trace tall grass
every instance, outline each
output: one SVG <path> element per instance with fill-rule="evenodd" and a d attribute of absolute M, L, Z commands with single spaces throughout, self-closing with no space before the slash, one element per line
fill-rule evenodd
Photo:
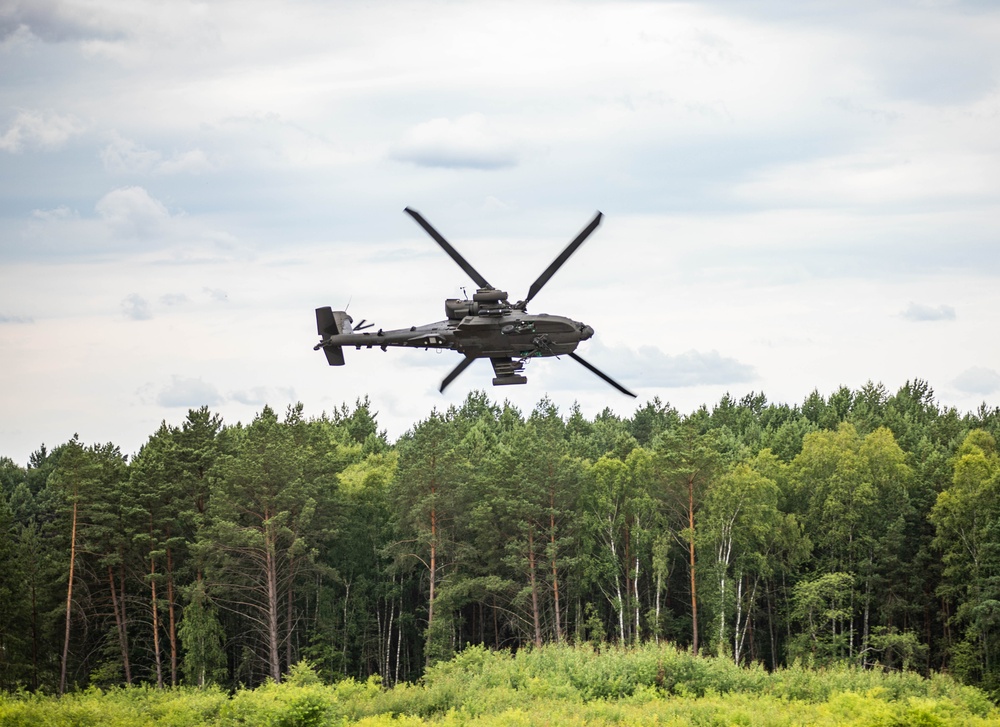
<path fill-rule="evenodd" d="M 633 648 L 604 648 L 552 646 L 509 653 L 470 647 L 451 660 L 431 667 L 420 684 L 402 684 L 384 691 L 376 678 L 361 682 L 350 679 L 326 686 L 306 664 L 295 667 L 286 682 L 228 694 L 216 689 L 157 690 L 147 687 L 107 690 L 92 689 L 59 698 L 21 693 L 0 695 L 0 727 L 87 725 L 179 727 L 191 725 L 289 727 L 322 727 L 346 724 L 401 727 L 428 724 L 452 725 L 703 724 L 786 725 L 798 724 L 913 725 L 1000 724 L 1000 713 L 982 692 L 939 674 L 927 680 L 914 673 L 884 673 L 847 668 L 813 669 L 795 666 L 770 673 L 759 667 L 742 668 L 725 659 L 697 657 L 668 646 L 647 645 Z"/>

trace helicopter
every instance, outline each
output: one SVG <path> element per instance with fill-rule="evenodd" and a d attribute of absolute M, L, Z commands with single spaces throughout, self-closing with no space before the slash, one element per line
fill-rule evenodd
<path fill-rule="evenodd" d="M 633 397 L 637 396 L 574 352 L 577 346 L 594 335 L 594 329 L 587 324 L 557 315 L 527 313 L 527 305 L 550 279 L 601 223 L 603 215 L 599 212 L 532 284 L 525 298 L 512 304 L 508 300 L 508 293 L 493 286 L 418 212 L 408 207 L 404 209 L 479 287 L 470 299 L 446 299 L 445 304 L 446 320 L 402 329 L 366 331 L 375 325 L 362 320 L 355 327 L 353 319 L 346 311 L 335 311 L 329 306 L 316 309 L 317 332 L 322 338 L 313 350 L 323 350 L 330 366 L 345 365 L 343 347 L 352 345 L 357 349 L 379 347 L 384 351 L 391 347 L 456 350 L 465 357 L 442 381 L 439 389 L 441 393 L 478 358 L 490 358 L 494 371 L 493 386 L 525 384 L 528 378 L 522 374 L 526 365 L 532 358 L 568 356 L 624 394 Z"/>

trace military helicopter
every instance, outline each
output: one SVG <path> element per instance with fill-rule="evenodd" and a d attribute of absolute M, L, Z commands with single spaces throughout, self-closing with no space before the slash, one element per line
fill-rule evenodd
<path fill-rule="evenodd" d="M 494 386 L 524 384 L 528 378 L 521 373 L 532 358 L 567 355 L 623 393 L 632 397 L 637 396 L 574 352 L 578 344 L 591 338 L 595 332 L 592 327 L 563 316 L 527 313 L 527 305 L 558 270 L 600 224 L 603 215 L 599 211 L 592 220 L 532 284 L 525 299 L 510 304 L 507 293 L 492 286 L 420 213 L 408 207 L 404 209 L 479 286 L 471 299 L 446 299 L 445 304 L 447 319 L 439 322 L 393 330 L 361 331 L 374 326 L 364 320 L 352 328 L 353 318 L 345 311 L 333 311 L 330 306 L 316 309 L 317 331 L 322 338 L 313 350 L 323 349 L 330 366 L 345 365 L 343 346 L 351 346 L 360 349 L 396 347 L 457 350 L 465 358 L 444 378 L 440 386 L 441 393 L 477 358 L 489 358 L 495 371 Z"/>

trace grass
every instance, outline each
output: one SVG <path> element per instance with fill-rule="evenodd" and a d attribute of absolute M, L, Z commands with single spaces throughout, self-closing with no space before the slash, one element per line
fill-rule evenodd
<path fill-rule="evenodd" d="M 90 689 L 60 698 L 20 693 L 0 696 L 0 727 L 133 726 L 178 727 L 187 725 L 289 727 L 321 727 L 351 724 L 385 727 L 420 725 L 821 725 L 1000 725 L 1000 712 L 982 692 L 940 674 L 927 679 L 913 673 L 885 673 L 846 668 L 812 669 L 796 666 L 770 673 L 759 667 L 741 668 L 724 659 L 697 657 L 668 646 L 649 645 L 632 648 L 602 648 L 555 646 L 509 653 L 470 647 L 451 660 L 429 668 L 422 682 L 382 689 L 376 677 L 363 682 L 349 679 L 331 685 L 323 684 L 307 665 L 298 664 L 284 682 L 229 694 L 217 689 L 182 688 L 160 691 L 147 686 L 107 690 Z"/>

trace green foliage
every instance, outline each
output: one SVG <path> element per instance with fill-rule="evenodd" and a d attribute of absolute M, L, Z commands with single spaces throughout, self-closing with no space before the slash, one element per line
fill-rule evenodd
<path fill-rule="evenodd" d="M 685 416 L 657 399 L 626 418 L 607 409 L 589 420 L 577 406 L 564 414 L 544 398 L 527 415 L 476 390 L 460 404 L 428 416 L 394 444 L 388 441 L 367 398 L 309 419 L 299 403 L 280 416 L 267 407 L 249 424 L 227 424 L 203 406 L 175 425 L 164 422 L 130 462 L 112 445 L 86 446 L 77 440 L 33 453 L 25 469 L 0 456 L 0 689 L 57 690 L 64 666 L 67 685 L 176 684 L 245 688 L 298 676 L 304 656 L 322 681 L 361 685 L 372 675 L 400 688 L 392 700 L 420 699 L 425 713 L 444 720 L 455 690 L 408 692 L 401 684 L 474 645 L 516 651 L 518 660 L 548 644 L 588 643 L 605 658 L 619 646 L 649 643 L 724 656 L 736 666 L 763 663 L 776 674 L 791 663 L 952 673 L 1000 696 L 1000 467 L 996 444 L 1000 416 L 984 407 L 970 416 L 938 407 L 927 383 L 915 379 L 892 394 L 879 384 L 809 396 L 800 405 L 770 404 L 762 393 L 729 396 Z M 605 696 L 641 700 L 676 680 L 679 693 L 698 693 L 697 667 L 685 662 L 671 672 L 663 662 L 661 684 L 622 681 Z M 538 699 L 591 698 L 582 686 L 534 675 Z M 488 693 L 497 710 L 519 710 L 523 686 Z"/>
<path fill-rule="evenodd" d="M 186 684 L 202 687 L 212 684 L 222 683 L 225 679 L 225 655 L 222 647 L 224 635 L 217 617 L 217 611 L 209 599 L 202 581 L 198 581 L 189 589 L 189 602 L 183 612 L 183 619 L 178 630 L 178 634 L 184 649 L 183 667 Z"/>
<path fill-rule="evenodd" d="M 726 659 L 700 657 L 668 647 L 596 649 L 553 646 L 510 653 L 470 647 L 449 661 L 430 666 L 422 683 L 383 689 L 378 680 L 343 680 L 332 686 L 322 684 L 313 668 L 304 661 L 294 665 L 287 680 L 227 695 L 216 688 L 159 690 L 143 687 L 78 692 L 59 698 L 23 693 L 0 695 L 0 727 L 83 725 L 174 727 L 195 724 L 211 726 L 320 727 L 344 724 L 389 725 L 632 724 L 686 724 L 695 723 L 769 725 L 817 724 L 838 725 L 997 725 L 1000 713 L 980 692 L 939 674 L 928 680 L 911 673 L 882 673 L 842 667 L 817 671 L 794 666 L 770 674 L 759 667 L 741 668 Z"/>
<path fill-rule="evenodd" d="M 1000 462 L 994 438 L 987 432 L 976 428 L 966 436 L 954 458 L 952 483 L 939 494 L 930 515 L 937 534 L 934 543 L 942 553 L 944 580 L 938 592 L 959 603 L 951 623 L 961 630 L 963 639 L 952 650 L 956 672 L 972 683 L 980 684 L 1000 697 L 1000 673 L 996 667 L 1000 656 Z"/>

